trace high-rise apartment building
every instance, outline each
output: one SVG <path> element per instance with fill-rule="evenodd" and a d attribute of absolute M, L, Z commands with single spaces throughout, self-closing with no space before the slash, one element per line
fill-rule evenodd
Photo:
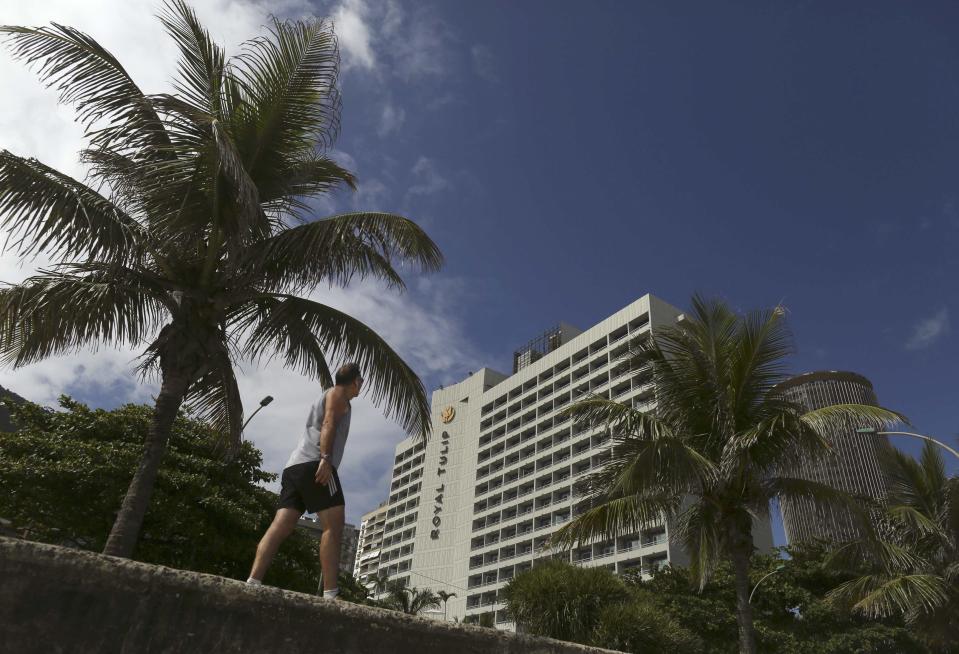
<path fill-rule="evenodd" d="M 358 530 L 354 525 L 346 523 L 343 528 L 340 551 L 339 568 L 340 572 L 353 573 L 358 541 Z M 302 516 L 297 523 L 297 528 L 302 530 L 315 540 L 319 541 L 323 531 L 319 520 L 315 517 Z"/>
<path fill-rule="evenodd" d="M 384 501 L 375 509 L 363 515 L 358 533 L 357 543 L 353 568 L 353 576 L 361 583 L 369 587 L 377 574 L 379 560 L 383 539 L 383 535 L 387 512 L 387 502 Z"/>
<path fill-rule="evenodd" d="M 853 495 L 883 500 L 886 494 L 886 482 L 879 461 L 882 448 L 891 447 L 884 436 L 860 434 L 855 430 L 863 425 L 847 422 L 844 427 L 826 435 L 833 447 L 833 453 L 825 459 L 806 462 L 790 473 L 795 476 L 826 484 Z M 871 381 L 856 373 L 836 371 L 819 371 L 796 376 L 777 386 L 775 390 L 808 411 L 839 404 L 861 404 L 879 406 Z M 819 538 L 838 541 L 850 540 L 862 536 L 845 509 L 824 509 L 807 500 L 781 500 L 781 507 L 787 540 L 790 544 L 809 541 Z"/>
<path fill-rule="evenodd" d="M 648 337 L 651 328 L 677 324 L 681 311 L 648 294 L 583 333 L 563 323 L 514 353 L 514 374 L 507 375 L 484 368 L 458 383 L 432 393 L 433 435 L 426 444 L 410 438 L 398 444 L 377 565 L 378 573 L 414 586 L 457 593 L 449 603 L 449 618 L 475 619 L 484 612 L 493 612 L 499 628 L 510 628 L 498 593 L 511 578 L 549 555 L 587 566 L 604 566 L 619 573 L 636 569 L 648 571 L 671 562 L 685 562 L 684 553 L 671 541 L 669 524 L 653 525 L 644 530 L 586 544 L 570 552 L 550 552 L 542 549 L 549 535 L 584 509 L 573 484 L 608 459 L 611 442 L 600 430 L 582 429 L 561 413 L 573 401 L 587 394 L 611 398 L 645 410 L 653 405 L 653 389 L 648 379 L 631 374 L 623 357 L 632 341 Z M 765 549 L 773 544 L 768 522 L 758 527 L 757 544 Z"/>

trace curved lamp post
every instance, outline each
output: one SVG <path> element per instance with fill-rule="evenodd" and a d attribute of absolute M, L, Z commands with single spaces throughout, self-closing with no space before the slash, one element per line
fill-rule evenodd
<path fill-rule="evenodd" d="M 873 435 L 901 435 L 914 437 L 931 442 L 943 448 L 959 459 L 959 452 L 951 447 L 932 437 L 916 433 L 899 431 L 880 431 L 875 428 L 867 427 L 856 429 L 857 433 Z"/>
<path fill-rule="evenodd" d="M 272 402 L 274 398 L 268 395 L 263 398 L 260 402 L 258 407 L 247 419 L 244 423 L 241 429 L 241 434 L 245 429 L 246 427 L 255 415 L 264 407 L 268 405 Z"/>
<path fill-rule="evenodd" d="M 753 588 L 748 600 L 748 603 L 750 603 L 756 591 L 761 584 L 769 577 L 781 571 L 786 567 L 784 564 L 780 564 L 771 572 L 762 577 Z"/>

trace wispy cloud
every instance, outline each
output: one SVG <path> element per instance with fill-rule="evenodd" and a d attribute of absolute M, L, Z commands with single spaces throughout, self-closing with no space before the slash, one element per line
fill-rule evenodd
<path fill-rule="evenodd" d="M 376 59 L 372 43 L 373 38 L 372 29 L 368 22 L 369 12 L 368 5 L 362 0 L 345 0 L 332 11 L 334 27 L 343 60 L 344 67 L 348 69 L 354 67 L 371 70 L 376 67 Z"/>
<path fill-rule="evenodd" d="M 423 378 L 428 387 L 457 380 L 482 365 L 482 357 L 470 347 L 459 308 L 449 298 L 463 298 L 466 286 L 449 278 L 421 279 L 413 276 L 408 294 L 398 295 L 371 283 L 356 284 L 347 289 L 323 289 L 312 296 L 356 317 L 378 331 Z M 38 3 L 14 3 L 5 8 L 4 23 L 40 25 L 53 21 L 77 27 L 91 34 L 112 51 L 147 93 L 171 92 L 169 80 L 176 63 L 177 51 L 155 18 L 156 0 L 92 0 L 87 3 L 53 0 Z M 71 109 L 58 106 L 56 92 L 43 87 L 31 72 L 0 49 L 0 72 L 6 99 L 0 106 L 0 145 L 25 156 L 32 156 L 82 180 L 85 171 L 75 156 L 84 144 L 81 127 L 74 122 Z M 21 369 L 0 368 L 0 384 L 34 401 L 52 405 L 63 391 L 98 406 L 114 406 L 127 402 L 150 402 L 157 389 L 154 383 L 140 383 L 132 372 L 141 347 L 119 350 L 105 347 L 47 360 Z M 268 393 L 278 399 L 253 420 L 245 436 L 264 452 L 265 468 L 279 472 L 300 433 L 308 406 L 320 392 L 319 385 L 276 363 L 257 367 L 245 362 L 237 372 L 243 397 L 249 406 Z M 362 396 L 357 402 L 351 438 L 344 464 L 343 481 L 351 496 L 347 514 L 353 521 L 387 495 L 393 447 L 406 435 Z M 398 40 L 410 27 L 398 3 L 370 6 L 359 0 L 345 0 L 334 5 L 342 12 L 322 12 L 334 16 L 345 64 L 355 71 L 376 71 L 383 61 L 375 39 L 380 29 Z M 204 23 L 232 54 L 245 39 L 261 33 L 270 12 L 280 16 L 313 13 L 307 0 L 277 0 L 268 6 L 256 0 L 190 0 Z M 347 202 L 366 209 L 389 209 L 392 181 L 384 174 L 362 178 L 357 194 Z M 451 185 L 428 158 L 422 157 L 412 169 L 417 194 L 436 193 Z M 0 281 L 16 283 L 51 262 L 42 258 L 22 263 L 9 251 L 0 256 Z M 348 153 L 333 150 L 329 155 L 355 172 L 358 164 Z M 337 208 L 333 200 L 318 207 L 318 215 Z M 412 68 L 397 75 L 412 74 Z"/>
<path fill-rule="evenodd" d="M 487 81 L 495 83 L 499 81 L 499 77 L 496 68 L 496 66 L 492 52 L 489 47 L 479 44 L 475 44 L 471 49 L 472 64 L 474 72 L 479 76 Z"/>
<path fill-rule="evenodd" d="M 416 6 L 409 15 L 402 5 L 394 0 L 373 3 L 366 0 L 339 0 L 329 6 L 346 68 L 372 72 L 385 82 L 392 76 L 408 81 L 439 76 L 450 72 L 451 46 L 456 40 L 451 27 L 429 6 Z"/>
<path fill-rule="evenodd" d="M 384 137 L 392 133 L 400 130 L 406 118 L 406 112 L 401 108 L 396 106 L 389 100 L 384 106 L 381 112 L 379 123 L 377 127 L 377 132 L 380 137 Z"/>
<path fill-rule="evenodd" d="M 394 65 L 396 73 L 406 81 L 443 76 L 451 71 L 451 45 L 456 40 L 451 29 L 433 10 L 425 6 L 418 6 L 408 21 L 404 18 L 398 25 L 397 31 L 387 39 L 386 44 L 394 54 Z"/>
<path fill-rule="evenodd" d="M 373 178 L 359 182 L 357 190 L 352 199 L 354 209 L 359 210 L 389 210 L 388 206 L 391 196 L 391 190 L 385 183 L 378 179 Z"/>
<path fill-rule="evenodd" d="M 435 164 L 432 159 L 423 156 L 419 158 L 413 167 L 411 172 L 418 181 L 418 182 L 409 188 L 409 195 L 433 195 L 450 188 L 451 184 L 444 176 L 439 173 Z"/>
<path fill-rule="evenodd" d="M 944 307 L 931 317 L 919 320 L 914 326 L 912 333 L 905 345 L 907 350 L 917 350 L 924 349 L 933 345 L 943 337 L 949 333 L 950 325 L 948 313 L 948 309 Z"/>

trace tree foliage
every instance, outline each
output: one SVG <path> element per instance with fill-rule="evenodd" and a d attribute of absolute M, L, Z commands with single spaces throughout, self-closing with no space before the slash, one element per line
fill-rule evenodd
<path fill-rule="evenodd" d="M 787 559 L 766 555 L 755 557 L 749 576 L 751 587 L 779 566 L 783 568 L 767 578 L 757 590 L 752 601 L 759 651 L 775 654 L 920 654 L 927 651 L 912 632 L 896 619 L 877 620 L 858 616 L 829 601 L 828 594 L 831 589 L 854 576 L 855 572 L 829 569 L 825 563 L 834 544 L 816 543 L 804 547 L 786 548 Z M 642 593 L 685 628 L 697 635 L 702 641 L 704 654 L 729 654 L 738 651 L 735 578 L 729 564 L 718 565 L 708 583 L 700 589 L 697 576 L 687 568 L 668 566 L 647 579 L 632 577 L 627 580 L 633 588 Z"/>
<path fill-rule="evenodd" d="M 376 601 L 378 606 L 412 615 L 417 615 L 421 612 L 439 608 L 441 604 L 441 598 L 429 589 L 422 589 L 405 585 L 395 581 L 389 581 L 385 588 L 386 596 Z"/>
<path fill-rule="evenodd" d="M 579 642 L 587 642 L 590 638 L 590 633 L 604 606 L 623 601 L 627 595 L 626 587 L 620 580 L 603 569 L 575 567 L 561 561 L 547 560 L 537 564 L 532 570 L 515 576 L 502 590 L 507 613 L 513 621 L 530 633 Z"/>
<path fill-rule="evenodd" d="M 28 402 L 8 404 L 20 431 L 0 434 L 0 516 L 10 519 L 24 537 L 45 542 L 100 551 L 109 533 L 118 504 L 137 465 L 153 410 L 147 406 L 130 404 L 111 410 L 92 409 L 67 397 L 60 398 L 61 411 L 53 411 Z M 223 464 L 217 433 L 205 423 L 182 413 L 174 423 L 168 455 L 159 471 L 154 501 L 146 515 L 137 560 L 244 580 L 260 537 L 273 518 L 277 496 L 259 485 L 277 478 L 261 469 L 262 454 L 245 441 L 227 466 Z M 297 531 L 285 542 L 269 572 L 268 584 L 314 594 L 318 583 L 318 557 L 315 541 Z"/>
<path fill-rule="evenodd" d="M 860 514 L 864 513 L 851 497 L 821 483 L 790 477 L 789 472 L 799 461 L 828 455 L 831 429 L 850 420 L 881 427 L 903 420 L 903 416 L 878 407 L 848 404 L 808 412 L 775 392 L 776 385 L 787 379 L 786 358 L 792 351 L 792 340 L 780 308 L 739 315 L 723 302 L 694 297 L 686 318 L 680 325 L 655 328 L 652 337 L 632 346 L 628 361 L 634 374 L 652 387 L 655 407 L 648 412 L 603 397 L 585 398 L 567 410 L 582 427 L 605 429 L 614 441 L 609 462 L 579 485 L 586 499 L 578 507 L 576 517 L 552 536 L 552 543 L 564 547 L 642 530 L 670 518 L 674 534 L 690 554 L 691 568 L 701 586 L 723 560 L 732 564 L 737 589 L 737 616 L 743 653 L 756 652 L 747 578 L 753 550 L 752 521 L 767 517 L 772 497 L 803 498 L 817 504 L 841 505 Z"/>
<path fill-rule="evenodd" d="M 604 568 L 583 568 L 552 560 L 516 576 L 503 591 L 508 612 L 527 632 L 637 654 L 684 652 L 690 654 L 731 654 L 739 651 L 735 580 L 730 564 L 720 563 L 705 585 L 700 586 L 697 572 L 683 567 L 665 567 L 649 577 L 628 574 L 620 578 Z M 824 565 L 830 549 L 822 544 L 787 551 L 791 559 L 757 555 L 749 576 L 752 585 L 779 565 L 784 568 L 764 581 L 753 599 L 758 650 L 772 654 L 924 654 L 928 651 L 913 632 L 895 618 L 874 619 L 856 615 L 827 600 L 828 591 L 856 574 L 852 572 L 837 572 Z"/>
<path fill-rule="evenodd" d="M 900 616 L 937 652 L 959 651 L 959 476 L 948 477 L 940 451 L 934 443 L 926 442 L 919 461 L 900 451 L 891 448 L 883 454 L 882 467 L 890 483 L 886 500 L 880 508 L 884 519 L 865 538 L 845 544 L 830 557 L 830 565 L 842 569 L 853 566 L 862 573 L 840 584 L 831 594 L 833 602 L 866 616 L 881 617 Z"/>
<path fill-rule="evenodd" d="M 89 141 L 80 156 L 89 169 L 88 180 L 79 181 L 31 158 L 0 149 L 0 225 L 21 257 L 45 253 L 55 264 L 18 284 L 0 286 L 0 363 L 20 366 L 87 347 L 120 346 L 142 348 L 141 372 L 161 378 L 155 413 L 142 460 L 119 509 L 105 552 L 122 556 L 132 555 L 175 415 L 184 401 L 198 416 L 210 422 L 233 448 L 240 444 L 243 409 L 233 365 L 240 357 L 257 361 L 274 358 L 327 386 L 332 385 L 331 359 L 359 362 L 372 400 L 411 433 L 425 438 L 430 428 L 430 406 L 420 378 L 373 329 L 310 294 L 316 289 L 368 278 L 402 290 L 404 267 L 429 273 L 443 263 L 439 248 L 413 220 L 371 210 L 315 219 L 316 199 L 336 188 L 355 188 L 355 176 L 327 156 L 339 127 L 338 48 L 330 20 L 273 20 L 267 35 L 246 41 L 237 55 L 228 58 L 184 0 L 166 0 L 159 18 L 180 53 L 171 93 L 144 93 L 118 60 L 92 37 L 66 25 L 0 27 L 12 54 L 27 63 L 75 109 Z"/>

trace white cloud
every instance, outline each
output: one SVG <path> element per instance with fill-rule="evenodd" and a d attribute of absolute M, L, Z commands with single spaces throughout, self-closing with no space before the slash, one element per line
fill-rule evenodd
<path fill-rule="evenodd" d="M 466 338 L 455 307 L 457 298 L 462 298 L 467 291 L 460 282 L 437 279 L 413 279 L 409 294 L 394 293 L 373 282 L 357 283 L 346 289 L 333 288 L 312 294 L 312 298 L 346 312 L 373 328 L 416 370 L 426 384 L 448 384 L 463 379 L 468 371 L 482 368 L 482 359 Z M 156 384 L 140 384 L 133 374 L 134 360 L 140 352 L 131 349 L 117 350 L 103 348 L 99 352 L 83 351 L 76 355 L 54 358 L 20 369 L 0 368 L 0 385 L 34 402 L 53 406 L 61 392 L 81 398 L 102 397 L 108 407 L 130 402 L 150 403 L 157 390 Z M 237 366 L 238 383 L 248 414 L 263 396 L 272 395 L 276 400 L 256 415 L 244 436 L 263 452 L 265 470 L 280 472 L 300 435 L 309 407 L 321 391 L 319 384 L 282 365 L 278 360 L 258 366 L 242 361 Z M 340 470 L 348 499 L 348 520 L 355 521 L 387 496 L 394 446 L 406 436 L 399 425 L 389 421 L 364 395 L 356 400 L 349 444 Z M 342 362 L 330 360 L 332 367 Z"/>
<path fill-rule="evenodd" d="M 408 296 L 391 293 L 374 283 L 355 284 L 348 289 L 334 289 L 314 294 L 315 299 L 350 313 L 380 333 L 423 378 L 438 384 L 447 384 L 465 377 L 466 371 L 482 368 L 481 358 L 469 345 L 455 311 L 453 298 L 462 296 L 464 291 L 459 283 L 446 280 L 421 280 L 414 283 Z M 265 469 L 280 471 L 302 430 L 310 405 L 321 391 L 319 385 L 284 367 L 277 361 L 258 368 L 246 364 L 240 377 L 241 393 L 250 408 L 264 395 L 272 395 L 276 399 L 252 420 L 245 436 L 264 452 Z M 350 438 L 341 468 L 341 474 L 348 500 L 348 519 L 354 521 L 386 498 L 395 445 L 406 436 L 397 424 L 387 421 L 364 395 L 355 400 Z"/>
<path fill-rule="evenodd" d="M 450 182 L 438 172 L 434 163 L 431 159 L 421 156 L 412 168 L 413 175 L 418 179 L 418 183 L 410 187 L 409 194 L 414 195 L 432 195 L 445 190 L 451 187 Z"/>
<path fill-rule="evenodd" d="M 411 20 L 404 22 L 405 31 L 399 32 L 395 38 L 390 39 L 389 46 L 394 55 L 395 68 L 398 74 L 407 81 L 418 78 L 437 77 L 448 73 L 450 65 L 450 45 L 453 40 L 452 32 L 448 25 L 437 16 L 424 7 L 419 7 L 415 15 Z"/>
<path fill-rule="evenodd" d="M 480 358 L 469 346 L 451 297 L 461 297 L 466 290 L 447 279 L 414 280 L 407 295 L 390 294 L 374 284 L 357 284 L 347 290 L 335 289 L 317 293 L 316 297 L 361 319 L 379 332 L 424 378 L 436 383 L 449 383 L 480 367 Z M 158 4 L 155 0 L 90 0 L 81 4 L 66 0 L 6 4 L 3 23 L 39 25 L 54 21 L 84 29 L 114 53 L 147 93 L 169 91 L 177 53 L 155 16 Z M 73 176 L 84 177 L 75 153 L 83 146 L 82 128 L 73 121 L 72 109 L 58 106 L 55 92 L 45 89 L 31 72 L 0 49 L 0 73 L 5 101 L 0 104 L 0 146 L 22 155 L 33 156 Z M 21 369 L 0 368 L 0 384 L 34 401 L 52 405 L 62 391 L 84 398 L 99 398 L 106 407 L 131 401 L 148 402 L 156 390 L 155 384 L 140 384 L 132 374 L 138 349 L 103 349 L 50 359 Z M 309 405 L 319 391 L 319 386 L 274 362 L 259 369 L 246 363 L 237 371 L 243 396 L 251 411 L 262 396 L 272 394 L 277 400 L 258 414 L 249 427 L 247 437 L 263 450 L 266 469 L 279 472 L 300 433 Z M 352 521 L 386 497 L 394 445 L 405 436 L 399 427 L 383 419 L 381 412 L 361 397 L 357 402 L 351 438 L 343 466 L 343 482 L 349 493 L 348 515 Z M 191 0 L 200 18 L 231 54 L 244 39 L 261 34 L 270 14 L 288 15 L 310 11 L 306 0 L 266 3 L 238 0 Z M 376 65 L 371 41 L 364 41 L 365 4 L 352 0 L 337 5 L 357 18 L 352 31 L 341 20 L 336 26 L 344 52 L 357 66 Z M 49 262 L 43 258 L 21 263 L 9 250 L 0 256 L 0 281 L 16 283 Z M 414 168 L 422 192 L 434 192 L 450 185 L 425 157 Z M 373 178 L 362 183 L 355 200 L 378 204 L 389 199 L 389 188 L 381 181 Z M 400 32 L 403 20 L 398 7 L 387 5 L 383 28 Z M 333 151 L 333 158 L 355 171 L 357 162 L 345 152 Z"/>
<path fill-rule="evenodd" d="M 382 33 L 388 37 L 395 36 L 399 31 L 403 23 L 404 13 L 398 1 L 396 0 L 387 0 L 384 6 L 385 10 L 381 25 Z"/>
<path fill-rule="evenodd" d="M 448 72 L 451 59 L 450 45 L 455 41 L 452 29 L 429 7 L 417 6 L 412 16 L 408 16 L 399 3 L 394 0 L 369 4 L 366 0 L 339 0 L 332 5 L 331 11 L 344 60 L 345 69 L 355 69 L 382 76 L 396 76 L 408 82 L 414 79 L 440 76 Z"/>
<path fill-rule="evenodd" d="M 914 326 L 912 334 L 905 344 L 906 350 L 917 350 L 929 347 L 945 336 L 949 332 L 950 326 L 948 314 L 948 309 L 944 307 L 931 317 L 919 320 Z"/>
<path fill-rule="evenodd" d="M 334 26 L 345 68 L 357 67 L 370 70 L 374 69 L 376 65 L 376 59 L 372 44 L 373 37 L 371 28 L 368 22 L 369 8 L 363 0 L 345 0 L 333 10 L 332 15 Z"/>
<path fill-rule="evenodd" d="M 356 172 L 358 166 L 356 159 L 349 153 L 334 147 L 328 151 L 328 156 L 341 166 L 352 172 Z"/>
<path fill-rule="evenodd" d="M 400 107 L 395 106 L 392 102 L 387 102 L 384 106 L 380 116 L 379 124 L 377 128 L 377 132 L 380 137 L 384 137 L 392 133 L 400 130 L 405 120 L 406 115 L 405 110 Z"/>

